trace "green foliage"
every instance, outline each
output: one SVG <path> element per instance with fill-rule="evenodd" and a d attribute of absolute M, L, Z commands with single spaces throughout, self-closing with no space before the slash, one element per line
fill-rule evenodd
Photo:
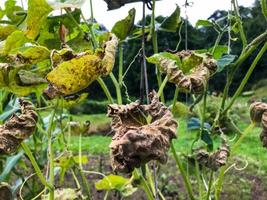
<path fill-rule="evenodd" d="M 0 41 L 3 40 L 4 40 L 11 34 L 18 29 L 17 28 L 17 27 L 13 25 L 9 25 L 5 26 L 0 26 Z"/>
<path fill-rule="evenodd" d="M 202 26 L 207 27 L 212 27 L 213 25 L 213 23 L 208 20 L 198 20 L 196 23 L 196 27 Z"/>
<path fill-rule="evenodd" d="M 130 179 L 127 179 L 121 176 L 111 174 L 111 175 L 106 176 L 101 180 L 95 183 L 95 186 L 97 190 L 108 190 L 106 191 L 112 190 L 116 190 L 120 191 L 123 196 L 129 196 L 133 194 L 137 189 L 138 188 L 133 188 L 133 186 L 129 183 L 131 182 Z"/>
<path fill-rule="evenodd" d="M 0 182 L 7 181 L 8 177 L 9 176 L 12 169 L 15 168 L 18 163 L 18 162 L 22 157 L 24 154 L 24 152 L 22 151 L 17 154 L 13 156 L 7 158 L 6 164 L 1 174 L 0 175 Z"/>
<path fill-rule="evenodd" d="M 134 8 L 130 10 L 129 9 L 128 16 L 126 18 L 117 22 L 116 22 L 111 31 L 113 33 L 122 41 L 126 39 L 126 38 L 130 33 L 132 30 L 134 26 L 134 23 L 136 10 Z"/>
<path fill-rule="evenodd" d="M 177 28 L 178 28 L 181 21 L 180 16 L 180 9 L 178 5 L 177 5 L 175 10 L 170 16 L 165 18 L 165 19 L 159 26 L 159 30 L 167 32 L 176 32 Z"/>
<path fill-rule="evenodd" d="M 225 68 L 226 67 L 230 65 L 236 58 L 236 56 L 234 55 L 228 54 L 230 55 L 225 55 L 220 58 L 217 63 L 218 67 L 218 72 L 220 72 L 224 70 Z"/>
<path fill-rule="evenodd" d="M 18 30 L 19 31 L 15 31 L 10 35 L 8 36 L 6 40 L 3 48 L 1 52 L 0 53 L 4 54 L 2 55 L 7 55 L 9 54 L 11 50 L 18 48 L 25 44 L 26 43 L 31 41 L 26 37 L 22 31 Z"/>
<path fill-rule="evenodd" d="M 17 15 L 17 12 L 23 11 L 23 9 L 19 6 L 16 5 L 16 0 L 7 0 L 5 3 L 5 15 L 10 19 L 13 24 L 15 24 L 22 20 L 24 17 L 25 16 Z"/>

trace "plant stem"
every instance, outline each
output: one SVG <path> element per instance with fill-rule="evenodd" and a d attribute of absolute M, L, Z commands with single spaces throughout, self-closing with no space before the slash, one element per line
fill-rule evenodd
<path fill-rule="evenodd" d="M 200 174 L 199 165 L 198 163 L 195 158 L 195 171 L 198 185 L 199 195 L 199 199 L 202 199 L 202 192 L 203 190 L 202 183 Z"/>
<path fill-rule="evenodd" d="M 224 32 L 223 31 L 219 33 L 214 45 L 214 46 L 211 53 L 213 55 L 216 50 L 216 49 L 220 42 Z"/>
<path fill-rule="evenodd" d="M 76 168 L 78 171 L 82 179 L 82 184 L 84 189 L 87 194 L 87 198 L 88 200 L 92 200 L 90 189 L 89 184 L 88 186 L 88 182 L 83 170 L 79 168 L 81 167 L 77 166 L 76 167 Z"/>
<path fill-rule="evenodd" d="M 26 154 L 29 158 L 34 169 L 42 184 L 48 188 L 49 190 L 53 190 L 53 185 L 51 185 L 47 182 L 38 165 L 34 157 L 26 143 L 22 142 L 21 145 Z"/>
<path fill-rule="evenodd" d="M 247 82 L 256 66 L 258 62 L 263 55 L 267 49 L 267 43 L 266 41 L 264 45 L 258 54 L 257 55 L 250 67 L 242 81 L 232 98 L 230 102 L 226 108 L 224 110 L 222 114 L 226 114 L 227 112 L 232 106 L 239 95 L 240 95 L 244 88 Z"/>
<path fill-rule="evenodd" d="M 218 200 L 219 200 L 219 197 L 222 190 L 222 186 L 225 173 L 226 169 L 228 168 L 229 164 L 228 164 L 221 168 L 219 176 L 216 182 L 217 182 L 215 190 L 215 199 Z M 230 156 L 228 159 L 229 160 L 233 157 L 234 153 L 244 139 L 251 131 L 254 128 L 255 124 L 253 123 L 247 127 L 243 133 L 239 138 L 235 144 L 233 145 Z"/>
<path fill-rule="evenodd" d="M 141 174 L 140 178 L 141 184 L 143 187 L 143 188 L 147 195 L 148 200 L 154 200 L 153 194 L 150 189 L 147 183 L 147 182 L 143 176 Z"/>
<path fill-rule="evenodd" d="M 123 52 L 122 43 L 119 43 L 119 77 L 118 75 L 119 85 L 121 89 L 123 78 Z"/>
<path fill-rule="evenodd" d="M 222 112 L 224 108 L 226 100 L 228 96 L 228 94 L 229 88 L 233 80 L 234 75 L 236 71 L 240 66 L 256 49 L 260 43 L 267 39 L 267 31 L 265 31 L 254 39 L 246 48 L 245 51 L 243 51 L 239 57 L 235 62 L 235 63 L 229 66 L 229 70 L 231 67 L 231 71 L 229 73 L 228 71 L 226 86 L 225 84 L 223 95 L 221 104 L 214 121 L 212 128 L 214 128 L 219 120 L 220 120 Z"/>
<path fill-rule="evenodd" d="M 232 0 L 232 4 L 234 9 L 235 17 L 239 18 L 238 19 L 238 21 L 237 22 L 240 35 L 243 47 L 243 51 L 245 49 L 247 45 L 247 41 L 245 33 L 243 28 L 242 21 L 240 16 L 239 9 L 237 4 L 237 0 Z"/>
<path fill-rule="evenodd" d="M 158 96 L 162 96 L 160 95 L 162 94 L 168 80 L 168 76 L 166 76 L 163 81 L 161 85 L 160 86 L 159 90 L 157 94 Z"/>
<path fill-rule="evenodd" d="M 172 112 L 174 112 L 177 100 L 179 93 L 179 89 L 176 85 L 176 87 L 173 100 L 172 107 Z"/>
<path fill-rule="evenodd" d="M 112 72 L 109 74 L 109 75 L 112 80 L 113 83 L 116 89 L 117 98 L 117 102 L 118 104 L 122 104 L 122 99 L 120 86 L 117 80 Z"/>
<path fill-rule="evenodd" d="M 193 193 L 191 184 L 187 175 L 186 174 L 186 173 L 184 169 L 181 161 L 178 155 L 177 154 L 173 144 L 173 142 L 171 142 L 171 150 L 176 162 L 176 164 L 181 173 L 182 176 L 189 196 L 191 200 L 194 200 L 195 199 Z"/>
<path fill-rule="evenodd" d="M 54 154 L 52 140 L 52 132 L 54 120 L 55 115 L 57 107 L 59 102 L 58 98 L 56 101 L 55 109 L 52 110 L 51 116 L 49 121 L 47 133 L 48 141 L 48 151 L 49 169 L 49 183 L 54 186 Z M 50 200 L 54 200 L 54 188 L 51 188 L 49 192 L 49 198 Z"/>
<path fill-rule="evenodd" d="M 260 3 L 261 1 L 262 12 L 267 22 L 267 1 L 265 0 L 261 0 Z"/>
<path fill-rule="evenodd" d="M 157 34 L 155 26 L 155 8 L 156 2 L 157 1 L 153 0 L 152 8 L 151 21 L 151 30 L 150 30 L 152 37 L 153 48 L 154 54 L 158 53 L 158 45 Z M 161 75 L 159 68 L 159 66 L 157 65 L 155 65 L 157 79 L 158 85 L 159 88 L 162 84 L 162 80 Z M 164 94 L 162 93 L 160 96 L 162 102 L 165 102 Z"/>
<path fill-rule="evenodd" d="M 108 88 L 107 87 L 105 83 L 100 76 L 99 78 L 98 76 L 97 80 L 105 94 L 110 103 L 113 103 L 113 99 L 110 93 Z"/>
<path fill-rule="evenodd" d="M 207 200 L 211 199 L 210 198 L 211 187 L 212 185 L 214 172 L 212 170 L 210 173 L 209 182 L 207 194 L 206 199 Z"/>
<path fill-rule="evenodd" d="M 84 33 L 83 29 L 81 28 L 79 24 L 75 19 L 71 13 L 67 8 L 64 8 L 65 11 L 69 17 L 73 22 L 77 28 L 78 28 L 81 33 Z"/>

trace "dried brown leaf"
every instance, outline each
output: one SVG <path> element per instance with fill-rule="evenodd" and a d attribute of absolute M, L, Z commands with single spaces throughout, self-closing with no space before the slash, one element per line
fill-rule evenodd
<path fill-rule="evenodd" d="M 125 105 L 121 105 L 113 104 L 108 106 L 108 116 L 112 118 L 112 129 L 115 133 L 115 134 L 110 145 L 110 150 L 113 170 L 117 171 L 124 172 L 130 172 L 135 168 L 137 168 L 151 160 L 157 160 L 162 163 L 166 163 L 167 159 L 167 152 L 169 148 L 171 140 L 176 137 L 177 122 L 174 120 L 171 112 L 164 104 L 160 102 L 155 92 L 151 92 L 150 95 L 151 104 L 147 105 L 141 105 L 138 101 Z M 151 123 L 147 122 L 147 118 L 151 117 Z"/>
<path fill-rule="evenodd" d="M 10 154 L 16 151 L 21 142 L 32 134 L 35 129 L 38 118 L 37 114 L 34 110 L 33 104 L 31 102 L 20 99 L 21 113 L 20 115 L 15 114 L 7 121 L 2 125 L 0 127 L 0 154 Z"/>

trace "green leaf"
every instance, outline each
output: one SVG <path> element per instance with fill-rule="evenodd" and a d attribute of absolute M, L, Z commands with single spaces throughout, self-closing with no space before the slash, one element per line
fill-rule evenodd
<path fill-rule="evenodd" d="M 12 169 L 16 166 L 18 162 L 24 154 L 24 152 L 22 151 L 17 154 L 13 156 L 9 157 L 8 158 L 4 169 L 0 175 L 0 182 L 2 182 L 6 180 L 7 180 L 7 178 Z"/>
<path fill-rule="evenodd" d="M 5 2 L 5 13 L 8 18 L 15 24 L 24 18 L 24 16 L 18 15 L 15 13 L 19 11 L 23 11 L 23 10 L 20 6 L 16 6 L 16 1 L 14 0 L 9 0 Z"/>
<path fill-rule="evenodd" d="M 20 70 L 24 70 L 26 67 L 27 66 L 23 66 L 17 65 L 19 66 L 14 66 L 0 67 L 0 77 L 4 77 L 3 82 L 0 82 L 2 89 L 6 89 L 5 90 L 15 94 L 18 96 L 26 96 L 32 93 L 36 92 L 40 92 L 44 90 L 44 89 L 47 85 L 46 83 L 30 85 L 26 85 L 28 86 L 22 84 L 19 76 L 19 72 Z"/>
<path fill-rule="evenodd" d="M 3 18 L 5 14 L 5 10 L 3 10 L 0 6 L 0 19 L 2 19 Z"/>
<path fill-rule="evenodd" d="M 47 0 L 47 3 L 54 9 L 71 8 L 81 8 L 83 4 L 84 4 L 86 0 Z"/>
<path fill-rule="evenodd" d="M 201 138 L 207 145 L 209 151 L 212 151 L 213 149 L 213 141 L 210 135 L 210 132 L 206 129 L 204 129 L 202 133 Z"/>
<path fill-rule="evenodd" d="M 33 73 L 30 71 L 24 70 L 20 70 L 18 73 L 19 79 L 22 85 L 26 86 L 27 85 L 36 85 L 46 83 L 48 82 L 43 78 L 41 77 L 37 74 Z"/>
<path fill-rule="evenodd" d="M 27 64 L 36 64 L 44 60 L 49 59 L 50 59 L 50 51 L 45 47 L 43 46 L 32 45 L 28 46 L 25 46 L 14 49 L 8 54 L 15 57 L 17 57 L 17 60 Z"/>
<path fill-rule="evenodd" d="M 158 65 L 160 64 L 160 60 L 164 58 L 164 59 L 168 59 L 173 60 L 176 62 L 177 66 L 181 66 L 181 61 L 179 57 L 171 53 L 167 52 L 160 52 L 162 53 L 155 54 L 150 57 L 147 58 L 147 61 L 154 64 Z"/>
<path fill-rule="evenodd" d="M 207 27 L 212 27 L 213 25 L 213 23 L 208 20 L 198 20 L 196 23 L 196 27 L 202 26 Z"/>
<path fill-rule="evenodd" d="M 171 105 L 172 114 L 173 112 L 174 117 L 177 117 L 182 118 L 188 116 L 190 112 L 189 109 L 189 107 L 185 104 L 181 102 L 176 102 L 175 106 L 174 104 L 174 109 Z"/>
<path fill-rule="evenodd" d="M 190 71 L 190 70 L 201 64 L 203 60 L 203 57 L 199 55 L 195 54 L 193 54 L 189 56 L 184 58 L 182 61 L 182 62 L 181 70 L 185 73 L 191 72 Z"/>
<path fill-rule="evenodd" d="M 226 66 L 227 67 L 229 65 L 235 60 L 236 56 L 234 55 L 228 54 L 230 55 L 225 55 L 223 56 L 217 61 L 218 69 L 217 71 L 220 72 L 224 70 Z"/>
<path fill-rule="evenodd" d="M 177 29 L 181 20 L 180 17 L 180 9 L 178 5 L 177 4 L 175 11 L 168 17 L 162 22 L 159 28 L 159 30 L 169 32 L 176 32 Z"/>
<path fill-rule="evenodd" d="M 224 45 L 218 45 L 215 50 L 213 54 L 213 58 L 217 60 L 219 59 L 224 55 L 222 54 L 226 54 L 228 51 L 228 46 Z M 213 51 L 213 47 L 212 47 L 208 49 L 202 49 L 194 50 L 195 52 L 199 54 L 210 53 Z"/>
<path fill-rule="evenodd" d="M 38 35 L 40 31 L 40 30 L 45 22 L 48 15 L 52 10 L 52 8 L 47 4 L 46 0 L 28 0 L 28 11 L 26 20 L 27 26 L 27 34 L 26 32 L 27 37 L 31 39 L 35 39 Z"/>
<path fill-rule="evenodd" d="M 215 50 L 213 54 L 213 58 L 217 60 L 221 58 L 224 53 L 225 55 L 228 51 L 228 46 L 224 45 L 218 45 Z M 209 52 L 212 52 L 213 48 L 211 48 L 210 47 Z"/>
<path fill-rule="evenodd" d="M 118 37 L 121 41 L 126 39 L 126 38 L 130 33 L 132 30 L 134 26 L 134 23 L 136 10 L 133 8 L 128 12 L 128 16 L 122 20 L 116 22 L 111 31 L 113 33 Z"/>
<path fill-rule="evenodd" d="M 24 34 L 22 31 L 18 30 L 19 31 L 15 31 L 9 36 L 8 36 L 4 45 L 3 49 L 1 53 L 4 55 L 8 55 L 12 49 L 18 48 L 23 46 L 25 43 L 29 42 L 29 40 Z"/>
<path fill-rule="evenodd" d="M 95 188 L 98 190 L 111 190 L 115 189 L 120 191 L 121 190 L 122 190 L 125 185 L 126 185 L 128 181 L 129 183 L 129 179 L 127 179 L 121 176 L 111 174 L 105 177 L 101 180 L 95 183 Z"/>
<path fill-rule="evenodd" d="M 3 40 L 4 40 L 15 31 L 19 29 L 14 25 L 8 25 L 6 26 L 0 26 L 0 41 Z"/>

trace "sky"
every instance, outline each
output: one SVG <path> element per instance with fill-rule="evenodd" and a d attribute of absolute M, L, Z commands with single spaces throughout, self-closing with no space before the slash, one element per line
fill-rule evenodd
<path fill-rule="evenodd" d="M 100 23 L 104 24 L 110 30 L 114 24 L 121 19 L 127 16 L 128 12 L 132 7 L 136 8 L 136 21 L 142 19 L 142 2 L 128 4 L 124 6 L 117 10 L 107 11 L 107 6 L 104 0 L 92 0 L 93 2 L 94 16 L 96 20 Z M 222 10 L 231 10 L 231 0 L 189 0 L 189 2 L 192 2 L 192 6 L 187 8 L 186 12 L 187 12 L 189 20 L 193 26 L 198 19 L 207 19 L 215 11 L 219 9 Z M 175 9 L 175 5 L 178 4 L 181 9 L 181 16 L 185 18 L 185 9 L 183 6 L 185 0 L 162 0 L 156 2 L 156 15 L 169 16 Z M 86 0 L 82 7 L 83 12 L 86 18 L 90 18 L 90 11 L 89 0 Z M 255 0 L 238 0 L 239 4 L 243 6 L 248 7 L 252 6 Z M 0 0 L 0 6 L 3 7 L 5 0 Z M 24 5 L 26 5 L 26 0 L 22 0 L 18 0 L 18 4 L 19 2 L 24 1 Z M 146 12 L 147 14 L 152 13 L 147 8 Z M 51 1 L 56 1 L 54 0 L 48 0 Z"/>
<path fill-rule="evenodd" d="M 105 25 L 110 30 L 115 23 L 115 22 L 127 16 L 129 10 L 134 7 L 136 8 L 136 21 L 142 19 L 142 2 L 128 4 L 124 6 L 117 10 L 107 11 L 107 7 L 106 3 L 102 0 L 93 0 L 94 16 L 98 22 L 100 22 Z M 188 17 L 190 22 L 194 25 L 198 19 L 207 19 L 215 11 L 219 9 L 222 10 L 231 10 L 231 0 L 190 0 L 193 2 L 192 7 L 188 7 L 187 10 Z M 185 0 L 162 0 L 156 2 L 156 15 L 169 16 L 175 9 L 175 5 L 178 4 L 181 9 L 181 13 L 182 17 L 185 17 L 185 9 L 183 6 Z M 252 6 L 255 0 L 239 0 L 239 5 L 244 5 L 242 6 L 248 7 Z M 82 9 L 86 16 L 86 17 L 90 17 L 89 6 L 89 0 L 83 5 Z M 151 13 L 148 9 L 147 14 Z"/>

